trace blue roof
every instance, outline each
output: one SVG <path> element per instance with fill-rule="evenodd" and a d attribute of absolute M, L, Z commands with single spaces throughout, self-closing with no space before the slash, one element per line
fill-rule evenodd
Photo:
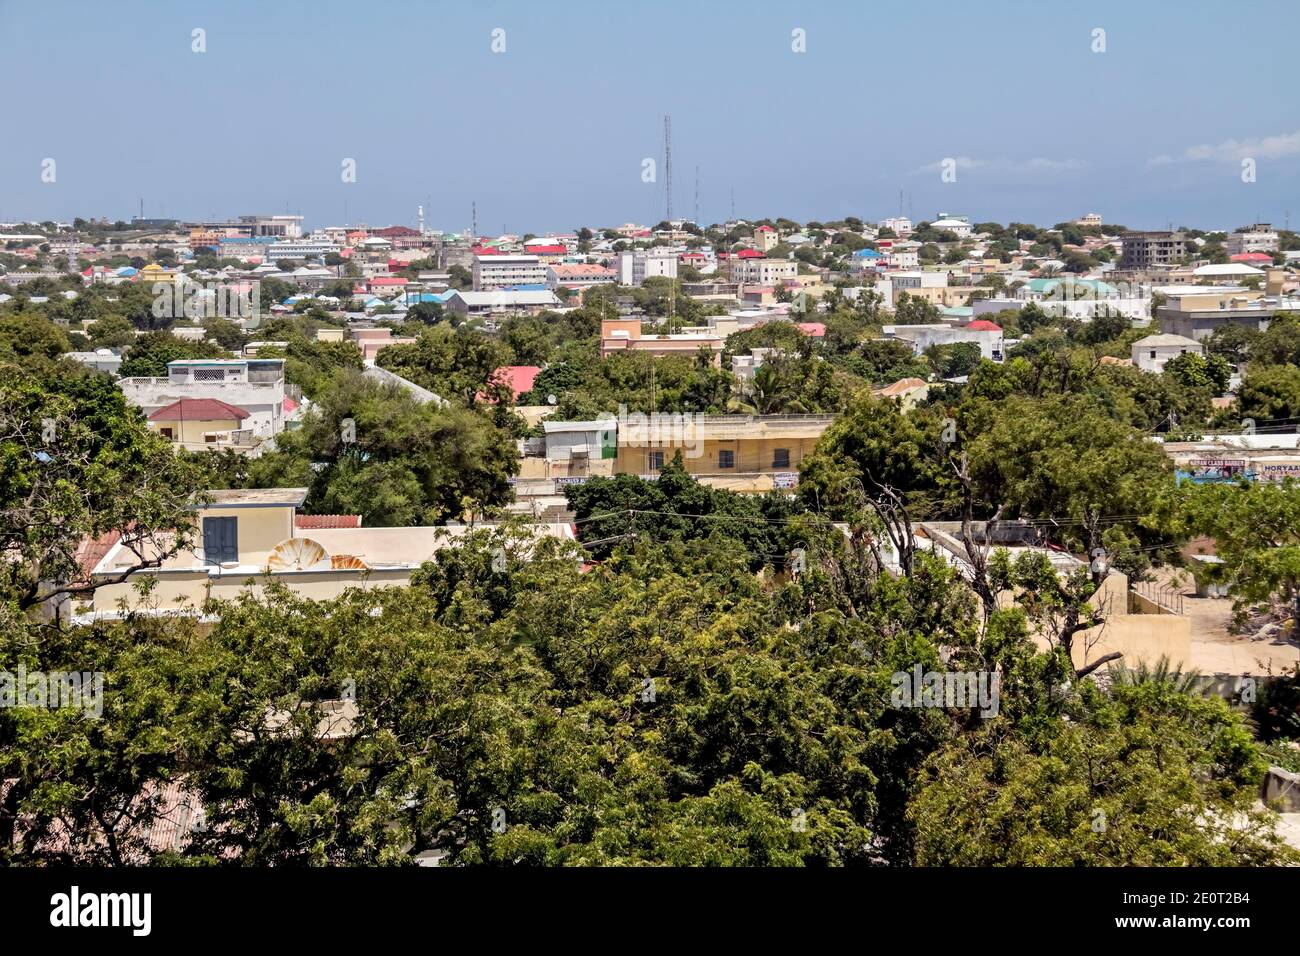
<path fill-rule="evenodd" d="M 864 248 L 854 252 L 852 256 L 859 258 L 884 258 L 883 254 L 875 250 Z"/>

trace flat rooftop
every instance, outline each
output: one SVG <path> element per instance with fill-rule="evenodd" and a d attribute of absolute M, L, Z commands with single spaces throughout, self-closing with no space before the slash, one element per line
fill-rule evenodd
<path fill-rule="evenodd" d="M 211 490 L 206 493 L 210 500 L 204 507 L 245 507 L 288 506 L 299 508 L 304 503 L 309 490 L 305 487 L 289 488 L 233 489 Z"/>

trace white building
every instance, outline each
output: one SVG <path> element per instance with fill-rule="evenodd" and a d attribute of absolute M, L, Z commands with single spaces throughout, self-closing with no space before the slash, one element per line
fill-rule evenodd
<path fill-rule="evenodd" d="M 337 252 L 338 248 L 333 242 L 322 240 L 304 239 L 276 242 L 266 247 L 265 256 L 271 260 L 290 259 L 290 260 L 323 258 L 328 252 Z"/>
<path fill-rule="evenodd" d="M 561 304 L 554 292 L 547 289 L 531 290 L 493 289 L 484 291 L 457 290 L 446 299 L 446 308 L 462 314 L 476 315 L 538 312 L 556 308 Z"/>
<path fill-rule="evenodd" d="M 973 230 L 971 225 L 966 217 L 952 217 L 945 213 L 940 213 L 938 219 L 930 224 L 935 230 L 952 232 L 959 239 L 966 239 L 971 237 Z"/>
<path fill-rule="evenodd" d="M 913 230 L 913 224 L 909 218 L 900 216 L 886 219 L 879 221 L 877 225 L 879 229 L 888 229 L 893 231 L 898 237 L 903 237 L 911 234 Z"/>
<path fill-rule="evenodd" d="M 1273 253 L 1279 249 L 1279 235 L 1268 223 L 1260 223 L 1244 227 L 1240 230 L 1229 234 L 1225 242 L 1225 246 L 1229 255 L 1238 255 L 1252 253 Z"/>
<path fill-rule="evenodd" d="M 647 278 L 658 277 L 677 278 L 678 260 L 676 253 L 651 249 L 619 253 L 614 265 L 618 276 L 618 284 L 626 286 L 640 286 Z"/>
<path fill-rule="evenodd" d="M 768 286 L 795 279 L 798 274 L 797 265 L 793 260 L 761 258 L 746 259 L 738 258 L 731 262 L 731 279 L 735 282 Z"/>
<path fill-rule="evenodd" d="M 997 362 L 1004 361 L 1003 331 L 997 324 L 986 320 L 977 320 L 961 327 L 945 324 L 885 325 L 882 329 L 884 337 L 909 342 L 917 355 L 921 355 L 932 346 L 969 342 L 979 346 L 982 358 Z"/>
<path fill-rule="evenodd" d="M 547 269 L 536 255 L 479 255 L 474 258 L 473 271 L 473 290 L 477 292 L 508 288 L 525 285 L 544 287 L 547 280 Z"/>
<path fill-rule="evenodd" d="M 179 360 L 168 363 L 167 377 L 137 377 L 120 379 L 119 384 L 126 398 L 149 414 L 183 399 L 215 399 L 247 411 L 250 416 L 242 425 L 258 436 L 269 437 L 279 433 L 284 427 L 285 380 L 283 359 L 206 359 L 202 360 Z"/>
<path fill-rule="evenodd" d="M 1131 358 L 1133 365 L 1147 372 L 1163 372 L 1165 364 L 1170 360 L 1186 353 L 1204 355 L 1204 347 L 1193 339 L 1173 334 L 1158 334 L 1145 337 L 1134 342 L 1131 347 Z"/>

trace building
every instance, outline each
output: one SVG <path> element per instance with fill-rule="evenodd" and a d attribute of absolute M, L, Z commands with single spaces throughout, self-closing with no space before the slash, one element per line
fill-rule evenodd
<path fill-rule="evenodd" d="M 299 260 L 323 258 L 327 254 L 331 252 L 338 252 L 338 247 L 330 241 L 310 239 L 293 239 L 295 240 L 276 241 L 266 247 L 263 255 L 275 262 L 282 259 Z"/>
<path fill-rule="evenodd" d="M 549 289 L 525 290 L 495 289 L 488 291 L 477 291 L 455 290 L 446 301 L 446 308 L 461 314 L 472 315 L 534 313 L 554 309 L 560 306 L 559 298 Z"/>
<path fill-rule="evenodd" d="M 1101 216 L 1096 213 L 1089 213 L 1076 220 L 1074 224 L 1084 227 L 1100 227 L 1103 221 Z"/>
<path fill-rule="evenodd" d="M 1227 236 L 1225 246 L 1229 255 L 1240 255 L 1252 253 L 1273 253 L 1279 250 L 1279 234 L 1267 223 L 1259 223 L 1242 227 Z"/>
<path fill-rule="evenodd" d="M 881 220 L 877 224 L 879 230 L 891 230 L 897 237 L 905 237 L 910 235 L 913 231 L 913 224 L 909 218 L 900 216 Z"/>
<path fill-rule="evenodd" d="M 834 415 L 627 415 L 619 420 L 616 473 L 656 477 L 660 469 L 680 452 L 685 470 L 711 485 L 742 491 L 760 492 L 778 488 L 793 488 L 797 484 L 800 462 L 812 452 L 823 432 L 834 420 Z"/>
<path fill-rule="evenodd" d="M 247 411 L 217 399 L 203 398 L 199 399 L 181 399 L 150 414 L 148 420 L 151 428 L 178 445 L 191 450 L 214 447 L 240 446 L 249 447 L 255 442 L 251 431 L 243 429 L 242 424 L 251 416 Z"/>
<path fill-rule="evenodd" d="M 307 497 L 306 487 L 210 491 L 196 504 L 195 546 L 163 559 L 159 568 L 137 572 L 124 582 L 104 584 L 93 593 L 93 617 L 111 617 L 140 608 L 158 607 L 169 613 L 199 613 L 208 599 L 233 599 L 244 593 L 260 595 L 269 583 L 283 584 L 304 598 L 320 600 L 337 597 L 347 588 L 370 588 L 408 585 L 412 573 L 441 550 L 472 530 L 470 525 L 395 527 L 363 527 L 352 521 L 307 522 L 320 526 L 300 529 L 297 512 Z M 117 540 L 91 570 L 91 578 L 105 581 L 136 565 L 140 559 Z M 569 523 L 539 524 L 537 534 L 572 541 L 575 533 Z M 142 578 L 153 578 L 157 585 L 146 598 L 137 593 L 134 584 Z M 144 556 L 157 559 L 157 552 Z"/>
<path fill-rule="evenodd" d="M 1117 269 L 1138 271 L 1170 268 L 1176 265 L 1186 256 L 1188 241 L 1185 233 L 1176 232 L 1132 232 L 1123 234 L 1121 255 Z"/>
<path fill-rule="evenodd" d="M 75 352 L 65 353 L 63 357 L 76 361 L 96 371 L 116 376 L 123 362 L 122 356 L 105 347 L 91 352 Z"/>
<path fill-rule="evenodd" d="M 754 247 L 760 251 L 766 253 L 780 243 L 779 236 L 774 228 L 768 225 L 761 225 L 755 229 L 753 236 Z"/>
<path fill-rule="evenodd" d="M 562 287 L 577 291 L 583 291 L 594 286 L 614 284 L 617 278 L 615 270 L 603 266 L 588 264 L 555 264 L 546 267 L 546 287 L 552 290 Z"/>
<path fill-rule="evenodd" d="M 973 229 L 967 217 L 956 217 L 950 216 L 946 213 L 940 213 L 939 218 L 929 225 L 936 230 L 950 232 L 959 239 L 969 239 L 973 233 Z"/>
<path fill-rule="evenodd" d="M 1164 297 L 1164 302 L 1157 308 L 1156 317 L 1161 331 L 1200 341 L 1212 334 L 1215 329 L 1231 324 L 1259 331 L 1266 330 L 1275 312 L 1300 309 L 1300 301 L 1279 294 L 1271 295 L 1237 286 L 1206 286 L 1187 285 L 1158 287 L 1155 291 Z"/>
<path fill-rule="evenodd" d="M 119 384 L 127 400 L 143 409 L 147 417 L 184 399 L 214 399 L 247 413 L 247 418 L 240 420 L 240 428 L 257 438 L 269 438 L 279 433 L 284 427 L 286 394 L 283 359 L 240 359 L 179 360 L 168 363 L 167 377 L 137 377 L 120 379 Z"/>
<path fill-rule="evenodd" d="M 1134 342 L 1131 347 L 1131 359 L 1133 364 L 1144 371 L 1158 373 L 1163 372 L 1165 364 L 1170 360 L 1184 354 L 1204 355 L 1204 348 L 1198 341 L 1179 335 L 1167 333 L 1147 336 Z"/>
<path fill-rule="evenodd" d="M 619 253 L 614 264 L 620 285 L 629 286 L 640 286 L 647 279 L 653 277 L 664 277 L 672 279 L 677 278 L 678 260 L 675 253 L 651 249 Z"/>
<path fill-rule="evenodd" d="M 930 386 L 922 379 L 914 377 L 908 377 L 896 381 L 889 385 L 872 391 L 873 396 L 881 399 L 898 400 L 904 410 L 910 409 L 927 398 Z"/>
<path fill-rule="evenodd" d="M 489 254 L 475 256 L 472 269 L 473 291 L 478 292 L 525 287 L 545 288 L 547 280 L 547 269 L 536 255 L 520 255 Z"/>
<path fill-rule="evenodd" d="M 797 264 L 794 260 L 761 258 L 745 258 L 737 257 L 731 261 L 730 274 L 732 281 L 747 285 L 772 286 L 795 279 L 798 275 Z"/>
<path fill-rule="evenodd" d="M 918 356 L 933 346 L 970 342 L 978 345 L 982 358 L 997 362 L 1003 361 L 1004 353 L 1002 328 L 991 321 L 980 319 L 963 326 L 943 324 L 889 325 L 881 326 L 884 337 L 908 342 Z"/>
<path fill-rule="evenodd" d="M 617 418 L 607 417 L 590 421 L 562 422 L 548 420 L 542 422 L 545 438 L 544 474 L 536 476 L 563 480 L 597 475 L 612 476 L 618 455 L 617 438 Z"/>
<path fill-rule="evenodd" d="M 608 319 L 601 322 L 601 359 L 617 352 L 642 352 L 658 357 L 673 355 L 695 356 L 701 348 L 709 350 L 714 366 L 720 366 L 725 337 L 721 332 L 703 329 L 670 334 L 643 335 L 640 319 Z"/>

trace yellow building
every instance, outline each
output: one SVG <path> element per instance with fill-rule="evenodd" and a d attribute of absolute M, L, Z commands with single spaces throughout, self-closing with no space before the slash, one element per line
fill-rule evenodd
<path fill-rule="evenodd" d="M 178 269 L 170 270 L 162 267 L 155 263 L 149 263 L 138 271 L 138 281 L 148 286 L 158 282 L 174 282 L 178 277 L 183 275 L 182 271 Z"/>
<path fill-rule="evenodd" d="M 160 408 L 149 415 L 150 427 L 172 441 L 187 447 L 221 444 L 249 444 L 252 439 L 251 431 L 245 435 L 242 428 L 243 422 L 251 417 L 248 411 L 220 400 L 204 398 L 200 399 L 182 399 Z"/>
<path fill-rule="evenodd" d="M 685 470 L 710 484 L 742 491 L 763 491 L 772 488 L 789 488 L 795 486 L 800 463 L 813 449 L 821 435 L 834 420 L 834 415 L 641 415 L 632 414 L 620 420 L 618 430 L 618 452 L 615 467 L 616 473 L 651 476 L 680 452 Z"/>

